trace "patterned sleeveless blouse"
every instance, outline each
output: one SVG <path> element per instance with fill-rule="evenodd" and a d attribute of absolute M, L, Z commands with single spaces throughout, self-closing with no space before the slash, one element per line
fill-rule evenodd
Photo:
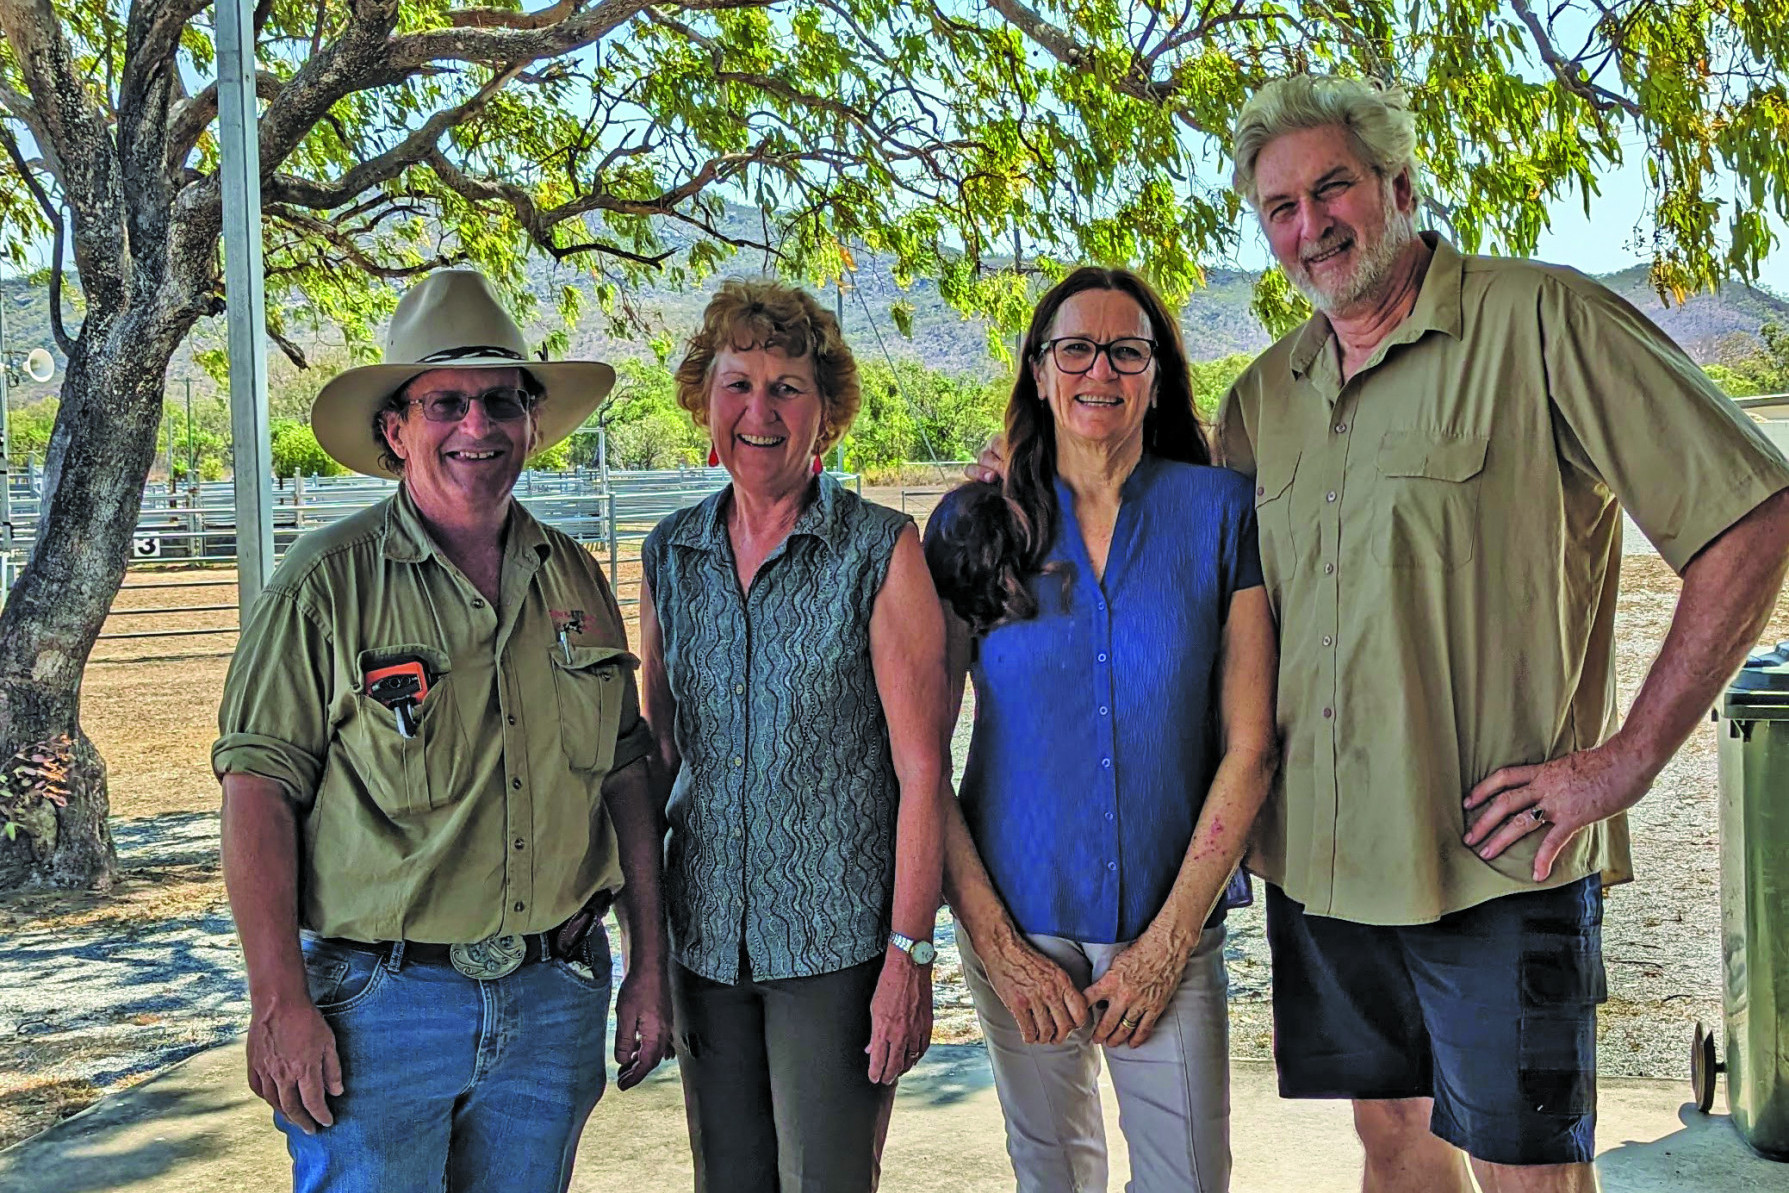
<path fill-rule="evenodd" d="M 742 595 L 724 519 L 731 487 L 663 521 L 644 543 L 643 562 L 661 628 L 666 671 L 676 705 L 674 737 L 682 761 L 666 808 L 670 827 L 664 878 L 674 960 L 707 979 L 728 983 L 813 976 L 845 969 L 879 956 L 886 946 L 893 887 L 898 786 L 870 655 L 870 619 L 898 539 L 912 519 L 861 499 L 824 475 L 809 505 Z"/>

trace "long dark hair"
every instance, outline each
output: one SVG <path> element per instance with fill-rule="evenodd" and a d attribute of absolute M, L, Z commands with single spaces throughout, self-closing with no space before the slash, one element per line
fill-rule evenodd
<path fill-rule="evenodd" d="M 1070 273 L 1041 297 L 1024 338 L 1018 372 L 1005 414 L 1006 476 L 1002 486 L 972 485 L 958 491 L 956 515 L 927 552 L 940 593 L 977 636 L 1004 622 L 1025 620 L 1037 615 L 1037 603 L 1028 582 L 1045 571 L 1045 560 L 1057 535 L 1060 513 L 1055 492 L 1057 450 L 1052 413 L 1040 395 L 1034 370 L 1042 364 L 1044 345 L 1061 306 L 1074 295 L 1091 290 L 1118 291 L 1134 299 L 1146 314 L 1155 344 L 1155 403 L 1143 421 L 1143 451 L 1158 458 L 1202 465 L 1211 463 L 1210 448 L 1194 406 L 1188 363 L 1177 321 L 1151 286 L 1131 270 L 1083 266 Z"/>

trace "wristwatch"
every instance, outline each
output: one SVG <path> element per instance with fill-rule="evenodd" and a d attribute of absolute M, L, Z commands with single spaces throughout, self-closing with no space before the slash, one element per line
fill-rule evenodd
<path fill-rule="evenodd" d="M 936 948 L 930 940 L 916 940 L 897 932 L 890 932 L 889 943 L 909 956 L 915 964 L 922 967 L 932 964 L 936 956 Z"/>

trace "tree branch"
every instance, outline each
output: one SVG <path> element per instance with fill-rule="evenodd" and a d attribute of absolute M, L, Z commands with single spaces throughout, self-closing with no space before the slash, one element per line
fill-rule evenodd
<path fill-rule="evenodd" d="M 26 162 L 11 131 L 0 125 L 0 139 L 24 182 L 53 228 L 53 238 L 49 302 L 50 321 L 53 338 L 65 357 L 73 357 L 76 348 L 75 339 L 67 334 L 61 312 L 65 227 L 61 212 L 53 205 Z"/>
<path fill-rule="evenodd" d="M 1559 54 L 1547 30 L 1533 10 L 1529 0 L 1510 0 L 1511 6 L 1534 40 L 1538 54 L 1562 87 L 1586 101 L 1600 115 L 1616 110 L 1636 119 L 1643 114 L 1638 103 L 1590 82 L 1577 70 L 1577 64 Z"/>
<path fill-rule="evenodd" d="M 500 69 L 474 95 L 455 107 L 438 112 L 391 150 L 356 165 L 335 184 L 316 184 L 292 175 L 279 175 L 267 181 L 263 192 L 277 201 L 296 204 L 318 210 L 329 210 L 348 203 L 369 189 L 396 177 L 409 167 L 425 159 L 446 131 L 462 123 L 483 109 L 494 95 L 522 70 L 520 63 Z"/>
<path fill-rule="evenodd" d="M 510 10 L 485 8 L 461 9 L 448 13 L 450 25 L 456 28 L 498 28 L 518 30 L 534 30 L 547 27 L 573 15 L 578 11 L 582 0 L 558 0 L 549 7 L 532 12 L 518 12 Z"/>
<path fill-rule="evenodd" d="M 95 102 L 87 80 L 78 67 L 67 35 L 48 0 L 0 0 L 0 33 L 6 38 L 39 118 L 33 132 L 43 150 L 59 164 L 63 194 L 76 215 L 75 255 L 85 291 L 100 310 L 121 310 L 126 299 L 126 262 L 131 248 L 126 232 L 127 205 L 107 117 Z"/>
<path fill-rule="evenodd" d="M 183 163 L 217 115 L 219 98 L 217 82 L 213 81 L 194 96 L 175 104 L 169 120 L 168 161 L 171 169 Z M 257 70 L 255 82 L 258 100 L 271 101 L 279 95 L 282 83 L 278 76 L 267 70 Z"/>

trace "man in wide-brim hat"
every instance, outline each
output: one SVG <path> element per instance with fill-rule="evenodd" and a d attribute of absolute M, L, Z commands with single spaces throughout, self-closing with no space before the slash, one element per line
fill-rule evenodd
<path fill-rule="evenodd" d="M 618 607 L 596 560 L 566 535 L 538 523 L 510 494 L 526 458 L 576 430 L 614 383 L 613 369 L 599 362 L 530 362 L 522 331 L 478 272 L 446 269 L 425 279 L 399 301 L 382 364 L 345 371 L 318 394 L 311 421 L 323 449 L 352 470 L 402 481 L 391 499 L 303 537 L 282 562 L 246 623 L 226 683 L 212 763 L 223 784 L 223 863 L 250 984 L 249 1081 L 289 1140 L 296 1190 L 563 1190 L 584 1122 L 602 1091 L 611 962 L 601 914 L 616 898 L 629 946 L 614 1048 L 623 1089 L 643 1078 L 669 1051 L 670 1020 L 658 875 L 660 837 L 645 774 L 649 743 Z"/>

